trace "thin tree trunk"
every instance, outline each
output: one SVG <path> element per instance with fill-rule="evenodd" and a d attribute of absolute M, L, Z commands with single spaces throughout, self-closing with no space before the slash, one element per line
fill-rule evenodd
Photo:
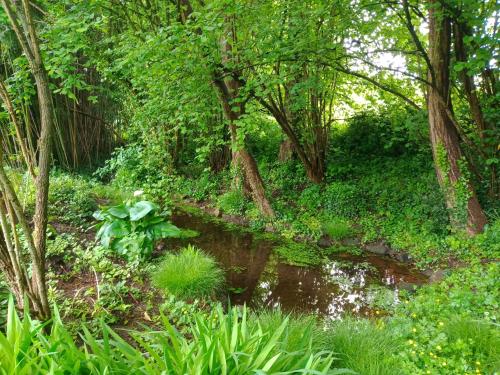
<path fill-rule="evenodd" d="M 464 160 L 460 146 L 458 133 L 449 116 L 451 108 L 450 100 L 450 74 L 449 70 L 451 34 L 451 23 L 437 0 L 430 0 L 431 5 L 429 11 L 429 60 L 434 72 L 433 85 L 429 87 L 428 104 L 430 135 L 438 180 L 445 195 L 446 203 L 451 215 L 452 225 L 459 227 L 465 225 L 469 234 L 475 234 L 482 231 L 487 220 L 481 207 L 473 187 L 467 177 L 466 164 Z M 466 223 L 460 223 L 460 213 L 456 215 L 463 205 L 466 212 Z"/>
<path fill-rule="evenodd" d="M 293 155 L 293 145 L 289 138 L 283 140 L 280 145 L 278 159 L 281 162 L 286 162 L 292 159 Z"/>
<path fill-rule="evenodd" d="M 243 182 L 249 189 L 255 203 L 262 214 L 267 217 L 274 217 L 274 212 L 266 196 L 263 182 L 258 169 L 256 161 L 250 153 L 246 150 L 244 139 L 241 143 L 239 138 L 237 122 L 245 112 L 245 104 L 241 100 L 237 102 L 234 100 L 239 97 L 241 85 L 240 81 L 233 75 L 229 74 L 223 80 L 215 76 L 213 81 L 218 91 L 223 110 L 225 117 L 229 124 L 234 161 L 241 167 L 245 181 Z M 226 31 L 221 41 L 222 66 L 227 66 L 234 58 L 232 44 L 235 39 L 235 34 L 232 23 L 230 19 L 226 19 Z"/>
<path fill-rule="evenodd" d="M 22 0 L 21 4 L 11 0 L 0 0 L 19 43 L 27 59 L 36 84 L 37 93 L 40 116 L 40 135 L 38 139 L 38 173 L 35 183 L 36 187 L 35 210 L 33 221 L 34 228 L 33 233 L 26 223 L 26 219 L 18 202 L 17 196 L 11 187 L 7 177 L 1 168 L 3 190 L 8 196 L 9 202 L 13 204 L 13 208 L 18 219 L 23 228 L 30 249 L 31 273 L 31 288 L 34 295 L 30 298 L 36 310 L 35 312 L 40 319 L 45 320 L 49 319 L 51 314 L 50 307 L 48 302 L 45 273 L 46 230 L 48 221 L 47 208 L 49 184 L 49 176 L 51 157 L 51 138 L 54 125 L 54 109 L 51 92 L 49 86 L 49 79 L 43 63 L 37 34 L 34 25 L 31 12 L 31 5 L 29 0 Z"/>
<path fill-rule="evenodd" d="M 14 126 L 16 133 L 16 137 L 18 142 L 29 173 L 33 180 L 37 178 L 34 169 L 34 163 L 35 157 L 29 150 L 27 145 L 26 140 L 21 131 L 21 126 L 16 114 L 16 113 L 8 92 L 3 82 L 0 80 L 0 96 L 5 105 L 11 121 Z"/>

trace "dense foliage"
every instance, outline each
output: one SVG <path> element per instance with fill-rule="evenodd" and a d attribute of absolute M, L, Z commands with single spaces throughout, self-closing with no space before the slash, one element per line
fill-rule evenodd
<path fill-rule="evenodd" d="M 457 374 L 499 374 L 499 334 L 500 185 L 498 37 L 500 12 L 495 0 L 405 0 L 376 2 L 365 0 L 128 0 L 0 0 L 0 343 L 0 374 L 217 374 L 282 373 L 382 375 Z"/>

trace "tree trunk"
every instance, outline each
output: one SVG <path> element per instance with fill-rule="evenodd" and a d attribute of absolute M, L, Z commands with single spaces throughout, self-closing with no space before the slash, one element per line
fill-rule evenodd
<path fill-rule="evenodd" d="M 54 122 L 54 110 L 51 93 L 49 87 L 49 80 L 43 65 L 38 65 L 39 70 L 34 74 L 37 87 L 40 114 L 41 128 L 41 132 L 38 144 L 39 151 L 38 168 L 38 173 L 36 181 L 36 186 L 37 190 L 36 199 L 35 212 L 33 220 L 34 224 L 34 241 L 39 259 L 40 265 L 39 269 L 33 271 L 33 282 L 36 283 L 36 288 L 39 292 L 40 300 L 43 309 L 42 313 L 46 319 L 50 317 L 50 307 L 48 303 L 45 276 L 46 233 L 48 218 L 48 209 L 49 177 L 51 157 L 51 139 Z"/>
<path fill-rule="evenodd" d="M 467 167 L 460 148 L 458 132 L 449 116 L 451 109 L 449 64 L 450 62 L 451 23 L 437 0 L 430 0 L 431 5 L 429 11 L 429 60 L 434 72 L 433 85 L 429 87 L 428 102 L 430 137 L 438 180 L 445 195 L 446 204 L 450 212 L 452 225 L 459 228 L 465 226 L 469 234 L 475 234 L 482 231 L 487 221 L 476 194 L 467 176 Z M 428 74 L 432 80 L 432 74 Z"/>
<path fill-rule="evenodd" d="M 7 205 L 11 205 L 24 234 L 30 251 L 31 271 L 31 287 L 27 291 L 38 318 L 45 321 L 50 318 L 51 313 L 48 301 L 45 277 L 45 263 L 47 216 L 47 208 L 49 184 L 49 176 L 51 157 L 51 139 L 54 122 L 54 109 L 51 92 L 49 86 L 49 79 L 43 63 L 40 47 L 31 12 L 31 4 L 28 0 L 24 0 L 19 4 L 12 0 L 0 0 L 24 54 L 28 61 L 31 73 L 35 79 L 40 116 L 40 135 L 38 139 L 38 172 L 35 183 L 36 187 L 35 210 L 33 221 L 34 228 L 32 233 L 15 192 L 3 169 L 3 165 L 0 165 L 0 178 L 3 192 L 8 198 Z M 4 233 L 6 243 L 12 239 Z M 19 252 L 19 247 L 16 241 L 15 246 Z M 22 285 L 17 285 L 18 289 L 23 289 Z M 11 216 L 11 222 L 15 219 Z"/>
<path fill-rule="evenodd" d="M 461 79 L 466 96 L 474 121 L 476 124 L 480 138 L 483 139 L 486 126 L 480 102 L 477 93 L 475 84 L 472 76 L 469 75 L 467 69 L 462 69 L 459 74 Z M 454 25 L 455 53 L 457 61 L 463 62 L 467 62 L 468 58 L 464 42 L 464 37 L 467 36 L 467 31 L 464 25 L 455 22 Z"/>
<path fill-rule="evenodd" d="M 235 72 L 231 71 L 232 74 L 228 74 L 222 79 L 214 75 L 213 82 L 217 89 L 225 117 L 229 124 L 234 162 L 243 170 L 244 184 L 248 188 L 255 203 L 262 214 L 267 217 L 274 217 L 274 212 L 266 196 L 264 186 L 255 160 L 245 147 L 244 137 L 241 143 L 239 138 L 237 122 L 245 112 L 245 103 L 241 100 L 236 101 L 235 99 L 239 98 L 241 84 Z M 222 66 L 226 67 L 232 63 L 234 58 L 232 45 L 236 37 L 231 18 L 226 18 L 226 30 L 224 35 L 221 40 L 221 44 Z"/>
<path fill-rule="evenodd" d="M 291 160 L 293 156 L 293 145 L 289 138 L 283 140 L 280 145 L 278 159 L 281 162 L 286 162 Z"/>

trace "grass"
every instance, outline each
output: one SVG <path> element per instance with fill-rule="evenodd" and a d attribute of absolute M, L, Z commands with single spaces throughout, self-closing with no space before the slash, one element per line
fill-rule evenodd
<path fill-rule="evenodd" d="M 216 293 L 222 286 L 224 282 L 224 273 L 213 258 L 205 254 L 201 250 L 189 245 L 177 254 L 168 254 L 161 263 L 156 271 L 153 273 L 152 278 L 154 285 L 165 292 L 181 299 L 191 299 L 210 296 Z"/>
<path fill-rule="evenodd" d="M 398 347 L 402 343 L 395 337 L 394 332 L 384 329 L 383 326 L 378 326 L 368 320 L 349 318 L 345 318 L 344 320 L 331 323 L 321 337 L 323 347 L 334 352 L 337 359 L 334 363 L 335 367 L 348 368 L 362 375 L 400 375 L 404 373 L 399 365 L 398 358 L 393 354 L 398 352 Z"/>
<path fill-rule="evenodd" d="M 340 218 L 336 218 L 328 221 L 323 224 L 323 233 L 335 240 L 341 240 L 350 236 L 354 234 L 353 228 L 351 226 L 348 221 Z"/>
<path fill-rule="evenodd" d="M 449 341 L 453 343 L 467 342 L 475 358 L 482 358 L 482 364 L 480 360 L 478 367 L 482 367 L 484 371 L 493 373 L 500 371 L 500 332 L 497 325 L 495 328 L 495 323 L 470 319 L 468 318 L 457 317 L 449 321 L 444 327 L 444 331 L 447 336 Z"/>
<path fill-rule="evenodd" d="M 289 323 L 283 333 L 279 350 L 289 352 L 301 351 L 310 346 L 319 352 L 324 348 L 314 346 L 314 339 L 321 334 L 321 330 L 317 324 L 317 320 L 315 316 L 311 315 L 295 314 L 285 314 L 279 308 L 271 310 L 263 310 L 252 314 L 249 322 L 257 322 L 264 332 L 275 332 L 286 319 Z"/>

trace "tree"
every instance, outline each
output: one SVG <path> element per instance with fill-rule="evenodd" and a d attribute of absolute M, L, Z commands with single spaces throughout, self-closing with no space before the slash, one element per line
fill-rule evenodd
<path fill-rule="evenodd" d="M 428 96 L 428 111 L 431 143 L 438 180 L 444 192 L 447 206 L 450 211 L 452 224 L 456 227 L 460 227 L 464 221 L 461 216 L 465 213 L 467 231 L 472 235 L 482 231 L 487 221 L 486 217 L 479 203 L 476 193 L 468 176 L 468 167 L 460 146 L 458 131 L 454 123 L 451 100 L 450 64 L 451 52 L 451 20 L 441 3 L 435 0 L 429 0 L 429 53 L 424 55 L 429 69 L 428 78 L 430 82 Z M 417 38 L 415 36 L 415 41 L 418 47 L 421 48 Z"/>
<path fill-rule="evenodd" d="M 237 69 L 238 57 L 234 52 L 233 45 L 237 42 L 236 27 L 234 20 L 234 14 L 230 14 L 232 7 L 223 8 L 222 34 L 218 38 L 219 50 L 214 52 L 220 58 L 212 67 L 211 72 L 212 82 L 217 91 L 219 100 L 229 127 L 234 166 L 241 169 L 243 173 L 245 191 L 249 192 L 262 214 L 267 217 L 274 217 L 274 212 L 266 196 L 263 182 L 256 161 L 246 148 L 245 143 L 245 135 L 241 133 L 238 124 L 245 114 L 246 100 L 241 94 L 242 83 L 241 72 Z M 179 20 L 184 24 L 188 22 L 193 12 L 193 8 L 189 0 L 179 0 L 178 7 L 180 14 Z M 200 25 L 196 25 L 195 34 L 204 34 L 204 25 Z"/>
<path fill-rule="evenodd" d="M 246 90 L 251 92 L 253 96 L 275 119 L 304 168 L 309 179 L 316 183 L 320 183 L 324 177 L 329 135 L 338 101 L 339 75 L 333 64 L 344 56 L 343 46 L 345 32 L 350 22 L 346 14 L 347 5 L 342 1 L 333 1 L 316 0 L 311 2 L 295 1 L 263 1 L 243 9 L 244 18 L 241 22 L 246 38 L 240 44 L 240 60 L 239 69 L 245 77 Z"/>
<path fill-rule="evenodd" d="M 0 167 L 0 184 L 2 199 L 0 206 L 0 222 L 2 229 L 2 237 L 0 243 L 0 266 L 6 275 L 10 286 L 16 296 L 18 304 L 22 306 L 26 294 L 36 316 L 44 320 L 48 319 L 51 313 L 48 301 L 45 274 L 46 233 L 48 216 L 47 209 L 51 155 L 51 139 L 54 122 L 54 110 L 51 93 L 49 87 L 49 78 L 44 65 L 37 34 L 33 20 L 33 3 L 27 0 L 19 2 L 11 0 L 2 0 L 2 5 L 18 41 L 27 60 L 36 85 L 40 117 L 40 134 L 38 140 L 38 157 L 35 183 L 36 191 L 35 213 L 33 219 L 33 231 L 28 224 L 28 221 L 2 163 Z M 28 272 L 28 265 L 24 260 L 17 230 L 17 223 L 25 237 L 30 256 L 31 277 Z"/>
<path fill-rule="evenodd" d="M 426 3 L 428 14 L 428 46 L 422 41 L 414 21 L 425 22 L 425 10 L 421 9 L 418 3 L 402 0 L 401 3 L 385 3 L 380 7 L 371 3 L 361 3 L 358 13 L 370 12 L 369 21 L 361 20 L 370 27 L 360 26 L 361 32 L 352 34 L 358 41 L 356 48 L 348 50 L 349 56 L 370 74 L 344 66 L 339 66 L 338 70 L 371 83 L 381 89 L 399 97 L 415 108 L 419 107 L 412 97 L 411 87 L 420 88 L 426 97 L 430 138 L 437 178 L 444 194 L 452 225 L 456 229 L 466 228 L 470 234 L 480 233 L 486 223 L 486 217 L 481 207 L 470 175 L 472 170 L 479 175 L 472 162 L 470 155 L 464 153 L 462 145 L 466 143 L 471 152 L 487 157 L 484 147 L 475 145 L 465 128 L 457 119 L 455 111 L 460 100 L 452 93 L 452 87 L 456 85 L 451 69 L 453 65 L 452 56 L 452 30 L 457 21 L 463 22 L 462 12 L 457 10 L 465 7 L 462 1 L 430 1 Z M 485 124 L 477 107 L 478 101 L 474 97 L 472 90 L 473 79 L 466 78 L 463 85 L 469 102 L 471 116 L 475 121 L 479 136 Z M 380 64 L 381 56 L 388 53 L 405 59 L 407 65 L 401 68 Z M 455 51 L 458 61 L 466 59 L 462 45 L 465 39 L 455 30 Z M 482 26 L 487 21 L 480 17 L 476 18 Z M 393 88 L 394 80 L 399 84 L 400 88 Z M 470 15 L 470 8 L 466 13 Z"/>

